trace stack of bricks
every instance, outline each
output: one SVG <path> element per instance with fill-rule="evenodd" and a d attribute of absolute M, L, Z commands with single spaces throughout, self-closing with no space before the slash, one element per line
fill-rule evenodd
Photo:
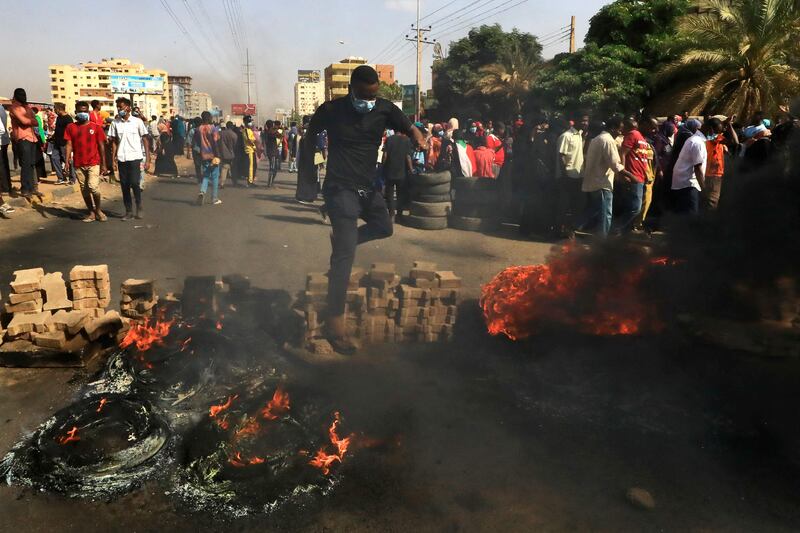
<path fill-rule="evenodd" d="M 461 288 L 461 279 L 450 271 L 439 271 L 434 263 L 416 261 L 405 284 L 397 273 L 393 263 L 374 263 L 366 275 L 362 269 L 354 269 L 347 292 L 346 323 L 348 335 L 370 343 L 395 342 L 429 342 L 452 340 Z M 308 274 L 306 289 L 302 295 L 306 325 L 306 342 L 311 346 L 324 335 L 320 315 L 324 313 L 327 288 L 327 275 L 319 273 Z"/>
<path fill-rule="evenodd" d="M 155 306 L 158 302 L 158 297 L 155 290 L 155 284 L 153 280 L 129 279 L 122 283 L 121 288 L 121 292 L 120 311 L 123 316 L 132 319 L 142 319 L 152 317 Z"/>
<path fill-rule="evenodd" d="M 86 266 L 76 265 L 70 272 L 70 284 L 73 301 L 73 310 L 85 310 L 96 317 L 103 316 L 111 300 L 109 271 L 107 265 Z"/>
<path fill-rule="evenodd" d="M 114 334 L 125 326 L 124 320 L 114 311 L 104 311 L 111 298 L 107 265 L 93 266 L 77 266 L 70 272 L 70 284 L 73 300 L 69 300 L 67 286 L 60 272 L 45 274 L 43 269 L 39 268 L 18 271 L 14 273 L 16 279 L 11 283 L 12 291 L 4 311 L 12 315 L 4 334 L 7 341 L 27 341 L 41 348 L 69 352 L 80 350 L 88 343 L 108 334 Z"/>

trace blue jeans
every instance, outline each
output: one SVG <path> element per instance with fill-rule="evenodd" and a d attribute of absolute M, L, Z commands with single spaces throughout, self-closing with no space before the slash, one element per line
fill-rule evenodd
<path fill-rule="evenodd" d="M 210 180 L 212 187 L 212 202 L 218 199 L 219 180 L 220 172 L 220 165 L 212 165 L 211 161 L 205 160 L 201 162 L 202 174 L 202 179 L 200 191 L 204 195 L 207 191 Z"/>
<path fill-rule="evenodd" d="M 66 157 L 66 146 L 59 147 L 54 145 L 53 144 L 50 157 L 52 166 L 56 174 L 59 181 L 64 180 L 62 165 L 65 161 Z M 71 165 L 70 170 L 71 173 L 69 182 L 73 184 L 77 181 L 76 171 L 74 165 Z"/>
<path fill-rule="evenodd" d="M 595 233 L 603 237 L 607 237 L 609 233 L 612 219 L 613 191 L 605 189 L 586 193 L 586 209 L 583 217 L 582 222 L 579 226 L 579 230 L 592 230 L 598 228 Z"/>
<path fill-rule="evenodd" d="M 699 212 L 700 196 L 700 192 L 693 187 L 688 187 L 682 189 L 672 190 L 673 202 L 674 209 L 676 213 L 684 214 L 697 215 Z"/>
<path fill-rule="evenodd" d="M 623 233 L 629 233 L 633 228 L 634 222 L 641 211 L 644 192 L 644 183 L 626 183 L 621 186 L 620 191 L 622 198 L 620 198 L 619 206 L 621 210 L 619 221 L 619 230 Z"/>

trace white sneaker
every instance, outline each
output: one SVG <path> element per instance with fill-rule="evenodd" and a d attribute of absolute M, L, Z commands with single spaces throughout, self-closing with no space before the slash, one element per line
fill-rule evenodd
<path fill-rule="evenodd" d="M 223 203 L 222 200 L 218 199 L 214 201 L 213 201 L 212 205 L 221 205 Z"/>

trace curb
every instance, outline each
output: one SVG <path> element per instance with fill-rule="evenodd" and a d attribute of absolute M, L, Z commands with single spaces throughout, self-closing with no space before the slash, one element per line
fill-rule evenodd
<path fill-rule="evenodd" d="M 80 187 L 77 183 L 70 186 L 64 186 L 45 193 L 43 193 L 43 200 L 41 203 L 47 204 L 52 202 L 57 199 L 65 198 L 72 194 L 80 192 Z M 20 208 L 29 207 L 31 204 L 24 198 L 20 196 L 14 198 L 7 198 L 6 203 L 16 208 Z M 40 203 L 38 199 L 34 197 L 33 203 Z"/>

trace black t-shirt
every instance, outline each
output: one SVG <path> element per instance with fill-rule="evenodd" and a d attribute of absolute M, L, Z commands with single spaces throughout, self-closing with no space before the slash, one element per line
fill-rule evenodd
<path fill-rule="evenodd" d="M 73 122 L 72 118 L 67 114 L 63 115 L 59 115 L 56 119 L 53 137 L 53 141 L 56 146 L 65 146 L 66 142 L 64 138 L 65 128 L 66 130 L 67 125 Z"/>
<path fill-rule="evenodd" d="M 405 180 L 407 172 L 407 157 L 412 155 L 413 149 L 411 141 L 407 136 L 401 135 L 394 135 L 387 138 L 384 150 L 386 157 L 386 161 L 384 165 L 384 174 L 387 179 L 393 181 L 401 181 Z"/>
<path fill-rule="evenodd" d="M 374 179 L 378 150 L 384 131 L 390 128 L 410 135 L 412 126 L 410 121 L 396 105 L 386 99 L 378 98 L 372 112 L 359 114 L 353 106 L 349 95 L 323 104 L 312 117 L 309 128 L 309 137 L 327 129 L 328 153 L 326 179 L 347 186 L 370 187 Z"/>

